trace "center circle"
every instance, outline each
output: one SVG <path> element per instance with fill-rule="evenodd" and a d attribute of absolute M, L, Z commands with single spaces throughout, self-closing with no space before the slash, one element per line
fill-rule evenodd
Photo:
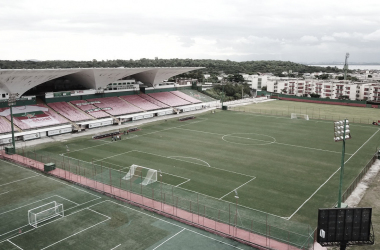
<path fill-rule="evenodd" d="M 234 134 L 229 134 L 222 136 L 222 140 L 223 140 L 229 143 L 243 145 L 266 145 L 271 144 L 276 142 L 275 138 L 271 136 L 263 134 L 251 133 L 232 133 Z"/>

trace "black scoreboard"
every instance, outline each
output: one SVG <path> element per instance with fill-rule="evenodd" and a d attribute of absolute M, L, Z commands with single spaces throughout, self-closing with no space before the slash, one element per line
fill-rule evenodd
<path fill-rule="evenodd" d="M 372 208 L 332 208 L 328 209 L 319 209 L 318 216 L 317 242 L 324 246 L 341 245 L 342 242 L 345 245 L 372 244 L 374 243 L 374 238 L 371 232 L 371 222 Z"/>

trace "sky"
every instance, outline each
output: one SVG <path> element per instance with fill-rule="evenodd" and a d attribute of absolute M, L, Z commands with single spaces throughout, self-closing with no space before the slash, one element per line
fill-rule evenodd
<path fill-rule="evenodd" d="M 307 63 L 334 62 L 344 62 L 345 54 L 350 53 L 349 61 L 356 62 L 380 63 L 380 0 L 345 1 L 337 0 L 293 0 L 133 0 L 90 0 L 67 0 L 63 1 L 47 0 L 0 0 L 0 60 L 26 60 L 30 59 L 45 60 L 100 60 L 154 58 L 168 58 L 217 59 L 238 61 L 261 60 L 280 60 Z"/>

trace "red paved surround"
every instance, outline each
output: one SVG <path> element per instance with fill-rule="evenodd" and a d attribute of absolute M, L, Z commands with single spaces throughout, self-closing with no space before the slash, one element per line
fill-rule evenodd
<path fill-rule="evenodd" d="M 74 174 L 68 171 L 57 168 L 52 171 L 44 173 L 63 179 L 111 196 L 122 200 L 143 208 L 176 220 L 205 230 L 252 246 L 259 249 L 297 250 L 300 249 L 299 248 L 271 239 L 261 235 L 255 234 L 245 230 L 223 223 L 192 213 L 186 211 L 170 205 L 157 201 L 105 184 L 87 178 L 79 175 Z M 44 171 L 44 164 L 29 158 L 17 154 L 11 155 L 6 155 L 3 149 L 0 153 L 1 158 L 12 161 L 37 170 Z"/>

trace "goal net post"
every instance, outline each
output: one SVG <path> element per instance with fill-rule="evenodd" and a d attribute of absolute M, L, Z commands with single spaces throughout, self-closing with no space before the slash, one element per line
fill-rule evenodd
<path fill-rule="evenodd" d="M 64 215 L 64 211 L 63 204 L 60 204 L 55 201 L 52 201 L 52 202 L 44 204 L 44 205 L 28 210 L 28 219 L 29 225 L 30 225 L 36 228 L 38 227 L 38 224 L 51 219 L 58 216 L 63 217 Z"/>
<path fill-rule="evenodd" d="M 307 114 L 303 114 L 291 113 L 291 119 L 302 119 L 309 120 L 309 116 Z"/>
<path fill-rule="evenodd" d="M 129 170 L 128 173 L 121 179 L 128 180 L 140 178 L 141 182 L 141 184 L 145 186 L 146 185 L 153 183 L 157 181 L 157 170 L 133 164 L 134 165 L 131 165 Z"/>

